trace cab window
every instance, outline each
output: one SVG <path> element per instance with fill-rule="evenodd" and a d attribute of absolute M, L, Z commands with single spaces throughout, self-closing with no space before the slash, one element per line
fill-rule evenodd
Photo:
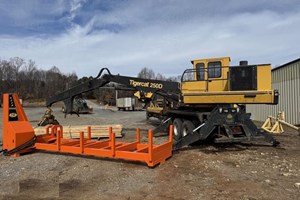
<path fill-rule="evenodd" d="M 205 67 L 204 63 L 198 63 L 197 62 L 196 67 L 197 80 L 201 80 L 200 81 L 205 79 L 205 69 L 204 65 Z"/>
<path fill-rule="evenodd" d="M 208 65 L 208 78 L 217 78 L 221 77 L 221 62 L 209 62 Z"/>

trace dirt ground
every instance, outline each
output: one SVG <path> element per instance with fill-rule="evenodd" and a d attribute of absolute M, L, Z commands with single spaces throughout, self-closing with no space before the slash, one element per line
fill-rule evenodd
<path fill-rule="evenodd" d="M 178 200 L 185 199 L 243 199 L 247 200 L 264 199 L 276 200 L 289 199 L 300 199 L 300 140 L 299 133 L 285 127 L 285 134 L 274 136 L 281 143 L 280 147 L 274 148 L 265 143 L 257 143 L 220 145 L 204 144 L 183 149 L 173 153 L 172 157 L 165 163 L 154 168 L 148 168 L 146 164 L 142 163 L 118 160 L 40 152 L 25 155 L 15 158 L 0 155 L 0 200 L 13 199 L 123 199 L 127 200 L 138 199 L 174 199 Z M 122 140 L 130 140 L 135 138 L 134 128 L 141 127 L 143 140 L 146 140 L 147 129 L 154 127 L 155 120 L 146 121 L 145 111 L 118 111 L 114 109 L 105 109 L 94 104 L 94 113 L 89 115 L 82 115 L 78 117 L 74 115 L 65 118 L 59 107 L 54 107 L 54 113 L 59 122 L 64 125 L 111 124 L 123 124 L 125 136 Z M 39 107 L 26 107 L 25 112 L 34 127 L 41 118 L 46 108 Z M 2 131 L 2 107 L 0 113 L 0 128 Z M 158 143 L 165 138 L 160 137 L 153 140 Z"/>

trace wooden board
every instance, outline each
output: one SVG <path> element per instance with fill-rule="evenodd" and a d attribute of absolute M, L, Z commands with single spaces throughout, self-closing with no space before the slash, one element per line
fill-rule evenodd
<path fill-rule="evenodd" d="M 118 124 L 112 124 L 108 125 L 94 125 L 74 126 L 63 126 L 63 137 L 66 138 L 79 138 L 80 132 L 84 131 L 86 137 L 87 135 L 87 127 L 90 126 L 91 128 L 91 137 L 94 138 L 102 138 L 109 137 L 109 127 L 112 127 L 113 132 L 115 133 L 116 137 L 122 137 L 122 125 Z M 45 127 L 35 127 L 34 130 L 36 135 L 40 135 L 45 134 Z"/>

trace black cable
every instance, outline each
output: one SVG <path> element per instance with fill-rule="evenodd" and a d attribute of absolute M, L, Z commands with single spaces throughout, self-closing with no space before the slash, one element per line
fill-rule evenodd
<path fill-rule="evenodd" d="M 4 151 L 2 147 L 0 151 L 0 156 L 3 151 Z M 3 147 L 3 143 L 1 143 L 0 146 Z"/>
<path fill-rule="evenodd" d="M 1 150 L 1 153 L 2 151 L 4 155 L 8 156 L 24 149 L 34 145 L 34 144 L 36 140 L 36 136 L 33 137 L 33 138 L 21 145 L 9 151 L 8 151 L 4 149 Z"/>

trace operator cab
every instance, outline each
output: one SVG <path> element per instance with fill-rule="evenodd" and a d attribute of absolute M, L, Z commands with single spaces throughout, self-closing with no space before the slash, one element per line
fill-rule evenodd
<path fill-rule="evenodd" d="M 228 77 L 228 67 L 230 63 L 230 57 L 223 57 L 219 58 L 212 58 L 208 59 L 192 60 L 191 62 L 193 65 L 193 69 L 186 69 L 182 77 L 182 89 L 189 88 L 189 90 L 196 93 L 212 91 L 224 91 L 228 90 L 228 85 L 227 81 Z"/>
<path fill-rule="evenodd" d="M 239 66 L 230 66 L 230 57 L 222 57 L 220 58 L 213 58 L 196 60 L 192 60 L 193 68 L 185 70 L 182 76 L 181 82 L 182 100 L 184 104 L 226 104 L 259 104 L 263 103 L 270 104 L 277 104 L 278 92 L 271 88 L 271 64 L 248 65 L 248 61 L 241 61 Z"/>

